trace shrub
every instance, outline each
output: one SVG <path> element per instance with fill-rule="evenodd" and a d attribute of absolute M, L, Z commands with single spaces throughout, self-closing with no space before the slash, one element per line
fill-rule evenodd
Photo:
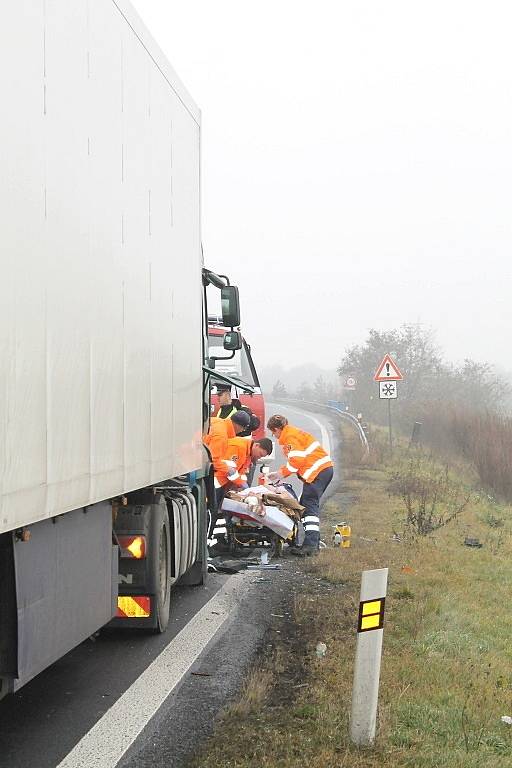
<path fill-rule="evenodd" d="M 512 418 L 502 414 L 475 410 L 468 407 L 432 405 L 425 412 L 423 417 L 426 437 L 431 445 L 446 451 L 455 451 L 471 462 L 478 474 L 482 485 L 507 501 L 512 501 Z"/>
<path fill-rule="evenodd" d="M 460 483 L 451 476 L 448 465 L 441 466 L 431 457 L 426 456 L 420 452 L 414 452 L 391 472 L 388 487 L 389 491 L 402 499 L 406 513 L 406 525 L 416 534 L 427 535 L 442 527 L 460 515 L 471 500 L 471 496 Z"/>

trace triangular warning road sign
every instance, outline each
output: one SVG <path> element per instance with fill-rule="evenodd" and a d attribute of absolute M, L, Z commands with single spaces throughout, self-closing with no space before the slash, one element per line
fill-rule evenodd
<path fill-rule="evenodd" d="M 386 354 L 378 368 L 373 379 L 378 382 L 391 381 L 400 381 L 404 378 L 400 370 L 389 354 Z"/>

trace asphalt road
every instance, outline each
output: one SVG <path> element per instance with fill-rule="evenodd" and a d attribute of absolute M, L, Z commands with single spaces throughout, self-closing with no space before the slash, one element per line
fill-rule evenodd
<path fill-rule="evenodd" d="M 213 575 L 205 587 L 174 589 L 171 620 L 167 632 L 159 636 L 128 632 L 105 632 L 79 646 L 14 695 L 0 702 L 0 768 L 56 768 L 61 764 L 78 768 L 140 768 L 147 766 L 178 768 L 211 731 L 216 714 L 238 690 L 246 668 L 262 642 L 274 612 L 287 588 L 287 563 L 282 571 L 262 573 L 231 576 Z M 78 754 L 76 745 L 86 742 L 92 728 L 105 725 L 103 738 L 108 738 L 108 728 L 116 729 L 115 719 L 111 724 L 109 717 L 126 695 L 137 690 L 137 684 L 152 665 L 196 616 L 211 613 L 215 619 L 219 611 L 208 608 L 209 600 L 214 608 L 216 594 L 220 595 L 234 583 L 237 589 L 243 580 L 246 589 L 233 592 L 237 597 L 225 623 L 184 675 L 180 683 L 148 719 L 121 759 L 116 762 L 101 752 L 101 740 L 98 738 L 98 754 L 93 763 Z M 334 430 L 324 415 L 302 413 L 295 408 L 267 403 L 267 414 L 282 413 L 294 424 L 312 433 L 322 442 L 329 441 L 333 452 L 337 443 Z M 278 448 L 274 465 L 276 469 L 284 460 Z M 149 688 L 147 694 L 140 693 L 141 710 L 151 692 Z"/>

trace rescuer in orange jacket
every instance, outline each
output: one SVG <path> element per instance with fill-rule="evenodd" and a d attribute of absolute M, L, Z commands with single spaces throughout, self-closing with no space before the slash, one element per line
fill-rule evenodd
<path fill-rule="evenodd" d="M 231 418 L 222 419 L 213 416 L 210 420 L 210 427 L 208 433 L 204 436 L 203 441 L 210 451 L 214 470 L 214 480 L 217 510 L 221 507 L 224 491 L 218 476 L 226 467 L 224 461 L 228 448 L 228 440 L 236 437 L 236 435 L 250 427 L 250 416 L 244 411 L 235 411 Z M 214 537 L 213 533 L 217 527 L 218 511 L 213 513 L 210 520 L 208 542 L 213 541 Z"/>
<path fill-rule="evenodd" d="M 239 488 L 246 486 L 247 482 L 247 473 L 252 463 L 268 455 L 272 452 L 272 441 L 266 438 L 256 441 L 252 441 L 245 438 L 236 437 L 228 440 L 227 451 L 223 460 L 224 468 L 218 473 L 217 478 L 221 486 L 223 487 L 230 483 Z"/>
<path fill-rule="evenodd" d="M 228 440 L 227 451 L 223 460 L 224 468 L 215 476 L 216 483 L 220 486 L 217 491 L 217 504 L 219 511 L 225 494 L 229 489 L 240 490 L 247 486 L 247 473 L 252 463 L 272 453 L 273 446 L 272 441 L 266 438 L 256 441 L 252 441 L 245 438 L 236 437 Z M 209 546 L 220 545 L 221 549 L 226 544 L 227 528 L 226 518 L 221 511 L 215 522 L 209 542 Z"/>
<path fill-rule="evenodd" d="M 267 428 L 278 440 L 287 459 L 287 463 L 276 472 L 270 473 L 269 479 L 273 480 L 284 479 L 295 473 L 303 483 L 303 489 L 300 502 L 305 508 L 302 518 L 305 532 L 305 539 L 302 547 L 295 547 L 291 549 L 293 554 L 308 555 L 316 553 L 319 549 L 320 535 L 320 499 L 331 481 L 333 476 L 333 463 L 329 455 L 312 435 L 289 424 L 287 419 L 281 415 L 274 415 L 268 421 Z"/>
<path fill-rule="evenodd" d="M 227 450 L 228 440 L 237 436 L 238 434 L 243 433 L 250 427 L 250 416 L 244 411 L 236 411 L 230 418 L 224 419 L 213 417 L 210 420 L 210 427 L 208 433 L 204 437 L 203 441 L 210 451 L 214 468 L 215 475 L 222 470 L 224 466 L 223 461 Z M 216 484 L 216 488 L 221 486 Z"/>

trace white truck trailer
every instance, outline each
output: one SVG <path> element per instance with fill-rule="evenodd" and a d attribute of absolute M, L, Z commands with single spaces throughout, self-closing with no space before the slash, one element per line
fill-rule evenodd
<path fill-rule="evenodd" d="M 117 0 L 17 0 L 4 6 L 0 37 L 0 78 L 2 105 L 0 124 L 0 256 L 2 268 L 0 319 L 0 696 L 16 689 L 117 615 L 116 621 L 161 631 L 168 625 L 170 586 L 179 579 L 198 584 L 205 578 L 208 460 L 201 440 L 210 397 L 204 370 L 206 284 L 222 288 L 228 281 L 203 269 L 200 236 L 200 113 L 129 3 Z M 223 303 L 227 326 L 238 322 L 236 289 L 226 288 Z"/>

